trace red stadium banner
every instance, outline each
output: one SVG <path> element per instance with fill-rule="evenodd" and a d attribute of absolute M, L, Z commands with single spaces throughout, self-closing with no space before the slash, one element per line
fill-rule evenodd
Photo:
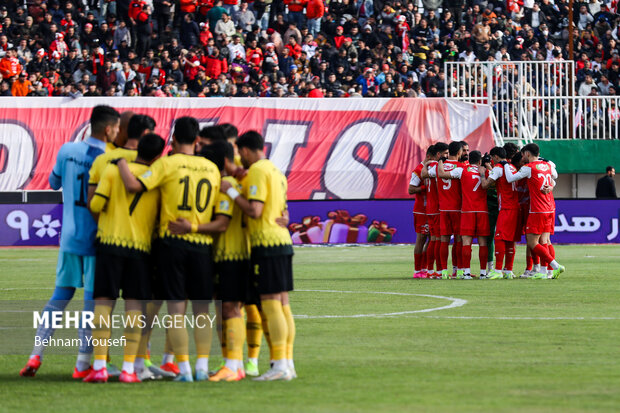
<path fill-rule="evenodd" d="M 175 119 L 184 116 L 194 116 L 204 126 L 220 123 L 233 123 L 241 133 L 254 129 L 265 136 L 267 156 L 288 176 L 290 200 L 327 199 L 390 199 L 407 197 L 407 188 L 411 171 L 421 161 L 428 146 L 439 141 L 467 141 L 472 149 L 487 151 L 494 146 L 490 117 L 490 107 L 440 98 L 433 99 L 371 98 L 358 99 L 194 98 L 144 98 L 0 98 L 0 191 L 49 189 L 48 178 L 54 164 L 57 152 L 63 143 L 82 139 L 88 132 L 88 122 L 92 106 L 106 103 L 122 111 L 129 110 L 150 115 L 157 121 L 156 132 L 165 137 L 170 136 Z"/>

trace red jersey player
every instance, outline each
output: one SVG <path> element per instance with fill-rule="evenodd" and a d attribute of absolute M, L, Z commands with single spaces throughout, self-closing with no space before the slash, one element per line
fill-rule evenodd
<path fill-rule="evenodd" d="M 429 245 L 427 247 L 427 269 L 430 271 L 428 277 L 435 279 L 440 278 L 441 267 L 440 252 L 441 245 L 440 238 L 441 233 L 439 203 L 436 179 L 428 176 L 428 168 L 436 168 L 437 160 L 448 155 L 448 144 L 439 142 L 429 148 L 430 154 L 429 160 L 425 161 L 425 165 L 421 172 L 421 176 L 425 181 L 425 185 L 427 189 L 426 204 L 426 214 L 430 237 Z M 436 271 L 432 271 L 435 266 Z"/>
<path fill-rule="evenodd" d="M 460 232 L 462 239 L 462 253 L 461 264 L 464 269 L 464 274 L 457 273 L 457 278 L 472 279 L 470 270 L 471 256 L 473 238 L 478 238 L 479 247 L 479 256 L 481 276 L 485 276 L 488 252 L 487 241 L 490 231 L 486 189 L 482 187 L 482 177 L 485 169 L 481 167 L 482 154 L 478 151 L 471 151 L 469 155 L 469 162 L 446 172 L 441 161 L 438 166 L 438 177 L 444 179 L 459 179 L 461 186 L 462 202 L 461 209 Z"/>
<path fill-rule="evenodd" d="M 524 160 L 527 164 L 514 174 L 507 162 L 502 162 L 506 179 L 510 183 L 527 178 L 528 189 L 530 196 L 530 206 L 526 229 L 527 243 L 532 252 L 540 257 L 542 266 L 550 265 L 553 269 L 551 278 L 557 278 L 565 271 L 565 267 L 559 264 L 550 253 L 548 246 L 550 239 L 550 234 L 554 231 L 555 213 L 555 202 L 551 191 L 554 185 L 554 180 L 558 176 L 551 164 L 539 159 L 539 149 L 538 145 L 531 143 L 521 149 Z M 538 273 L 531 277 L 537 279 L 545 279 L 549 277 L 546 273 Z"/>
<path fill-rule="evenodd" d="M 461 193 L 460 182 L 449 179 L 436 179 L 439 202 L 440 218 L 441 250 L 441 259 L 442 279 L 446 279 L 450 278 L 447 264 L 448 258 L 448 249 L 451 236 L 454 235 L 455 241 L 453 247 L 453 266 L 457 268 L 457 276 L 461 274 L 460 259 L 461 239 L 459 234 L 461 205 Z M 448 148 L 449 154 L 448 159 L 444 163 L 444 169 L 449 172 L 462 164 L 458 160 L 462 157 L 463 150 L 461 142 L 451 142 Z M 429 176 L 433 178 L 437 177 L 437 167 L 431 167 L 428 171 Z"/>
<path fill-rule="evenodd" d="M 517 183 L 508 183 L 504 174 L 504 167 L 500 163 L 506 162 L 506 150 L 502 147 L 495 147 L 490 152 L 491 158 L 495 166 L 490 172 L 487 179 L 483 178 L 482 186 L 486 188 L 495 183 L 498 195 L 499 211 L 494 237 L 495 249 L 495 269 L 491 271 L 488 277 L 489 279 L 514 278 L 513 267 L 515 252 L 515 243 L 521 239 L 522 232 Z M 507 165 L 513 173 L 517 172 L 517 168 L 510 164 Z"/>
<path fill-rule="evenodd" d="M 414 226 L 416 234 L 416 242 L 414 250 L 414 260 L 415 270 L 412 278 L 427 278 L 427 268 L 425 260 L 426 256 L 424 249 L 426 241 L 428 237 L 429 231 L 426 215 L 426 188 L 424 180 L 421 177 L 421 173 L 424 163 L 420 163 L 412 173 L 411 179 L 409 184 L 408 193 L 415 196 L 415 200 L 413 212 L 414 216 Z M 430 160 L 431 148 L 427 150 L 425 161 Z"/>

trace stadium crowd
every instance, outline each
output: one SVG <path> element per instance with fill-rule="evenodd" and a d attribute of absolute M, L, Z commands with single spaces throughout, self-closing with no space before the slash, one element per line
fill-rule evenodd
<path fill-rule="evenodd" d="M 530 60 L 547 61 L 567 59 L 569 1 L 565 0 L 413 0 L 371 1 L 367 0 L 56 0 L 2 0 L 0 4 L 0 96 L 71 96 L 272 97 L 426 97 L 444 96 L 447 75 L 443 71 L 443 61 Z M 592 0 L 588 3 L 574 3 L 574 44 L 577 85 L 574 92 L 580 95 L 615 95 L 620 77 L 618 34 L 620 18 L 615 1 L 607 4 Z"/>

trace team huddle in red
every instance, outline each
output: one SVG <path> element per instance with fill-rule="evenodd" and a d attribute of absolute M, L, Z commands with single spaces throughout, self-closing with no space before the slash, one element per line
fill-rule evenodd
<path fill-rule="evenodd" d="M 545 279 L 558 277 L 566 269 L 555 260 L 555 252 L 549 237 L 554 232 L 555 212 L 555 203 L 552 191 L 558 174 L 553 163 L 539 157 L 539 147 L 535 144 L 528 144 L 519 151 L 516 145 L 509 143 L 501 147 L 495 147 L 484 158 L 479 150 L 470 152 L 466 142 L 452 142 L 448 144 L 440 142 L 428 148 L 425 160 L 413 170 L 408 193 L 415 194 L 414 221 L 416 236 L 414 278 L 473 279 L 471 271 L 472 241 L 477 237 L 479 247 L 480 279 L 514 278 L 513 267 L 516 249 L 515 245 L 525 233 L 527 241 L 527 266 L 521 278 Z M 487 189 L 496 188 L 499 208 L 498 216 L 489 205 L 494 203 Z M 489 256 L 491 230 L 493 235 L 495 254 L 495 266 Z M 452 271 L 448 271 L 449 245 L 453 236 L 454 242 L 452 249 Z M 494 226 L 490 216 L 498 219 Z"/>

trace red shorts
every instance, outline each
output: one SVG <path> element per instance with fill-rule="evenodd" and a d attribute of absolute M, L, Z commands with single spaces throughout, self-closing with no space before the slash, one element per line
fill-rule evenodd
<path fill-rule="evenodd" d="M 490 232 L 489 218 L 488 213 L 484 212 L 461 212 L 460 229 L 460 235 L 473 236 L 471 237 L 482 236 L 489 236 Z"/>
<path fill-rule="evenodd" d="M 529 214 L 529 204 L 523 204 L 525 205 L 520 205 L 520 216 L 521 222 L 520 220 L 521 228 L 521 234 L 525 236 L 526 232 L 527 221 Z"/>
<path fill-rule="evenodd" d="M 513 241 L 517 242 L 521 240 L 523 227 L 521 220 L 521 211 L 517 209 L 510 209 L 508 210 L 500 210 L 499 213 L 494 236 L 495 239 L 507 241 Z"/>
<path fill-rule="evenodd" d="M 440 236 L 456 235 L 460 235 L 460 231 L 461 211 L 440 211 Z"/>
<path fill-rule="evenodd" d="M 430 215 L 426 215 L 430 235 L 433 236 L 439 237 L 441 235 L 440 228 L 440 215 L 438 214 L 428 214 Z"/>
<path fill-rule="evenodd" d="M 419 234 L 428 234 L 429 232 L 429 227 L 426 214 L 414 212 L 414 224 L 415 232 Z"/>
<path fill-rule="evenodd" d="M 526 229 L 526 234 L 534 234 L 551 233 L 554 231 L 555 217 L 555 213 L 551 212 L 546 213 L 530 213 L 528 217 Z"/>

